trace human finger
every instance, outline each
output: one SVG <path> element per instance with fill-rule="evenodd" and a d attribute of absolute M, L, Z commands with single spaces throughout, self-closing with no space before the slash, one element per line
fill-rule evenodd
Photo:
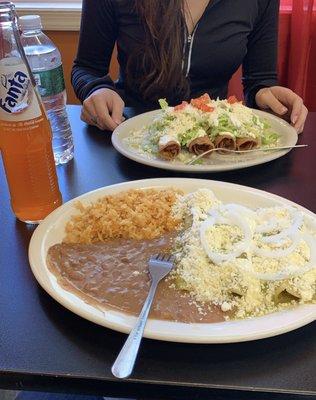
<path fill-rule="evenodd" d="M 86 117 L 93 122 L 94 125 L 98 124 L 97 123 L 97 116 L 93 101 L 89 98 L 83 102 L 82 113 L 84 113 L 85 117 Z"/>
<path fill-rule="evenodd" d="M 295 125 L 294 126 L 296 130 L 300 133 L 303 131 L 305 124 L 306 119 L 308 114 L 308 110 L 303 104 L 300 115 L 299 116 Z"/>
<path fill-rule="evenodd" d="M 293 93 L 292 105 L 291 120 L 292 124 L 296 126 L 302 112 L 303 104 L 303 100 L 298 96 Z"/>
<path fill-rule="evenodd" d="M 95 109 L 96 115 L 98 122 L 99 127 L 104 130 L 113 130 L 115 129 L 117 125 L 113 120 L 109 112 L 108 105 L 105 101 L 97 97 L 93 99 L 93 104 Z"/>
<path fill-rule="evenodd" d="M 274 95 L 271 91 L 272 90 L 266 90 L 261 94 L 261 98 L 260 100 L 264 105 L 264 106 L 269 108 L 275 113 L 279 115 L 285 115 L 288 110 Z"/>
<path fill-rule="evenodd" d="M 80 115 L 81 120 L 90 125 L 97 125 L 97 119 L 93 118 L 85 109 L 82 109 L 81 112 L 81 117 Z"/>
<path fill-rule="evenodd" d="M 123 114 L 124 104 L 123 100 L 118 96 L 113 96 L 112 105 L 112 110 L 111 115 L 112 119 L 117 125 L 121 124 L 124 120 Z"/>

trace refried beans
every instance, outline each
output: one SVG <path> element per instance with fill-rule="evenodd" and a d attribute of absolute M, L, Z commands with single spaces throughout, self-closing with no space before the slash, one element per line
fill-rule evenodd
<path fill-rule="evenodd" d="M 165 235 L 155 239 L 147 240 L 123 239 L 110 240 L 104 243 L 86 244 L 73 244 L 63 243 L 54 245 L 49 249 L 47 259 L 49 269 L 57 278 L 60 285 L 65 289 L 81 298 L 87 303 L 105 310 L 113 309 L 134 315 L 138 315 L 143 305 L 148 293 L 150 285 L 150 277 L 148 269 L 148 260 L 153 254 L 169 252 L 176 233 Z M 159 284 L 149 318 L 191 323 L 223 322 L 225 313 L 218 307 L 198 305 L 186 292 L 177 289 L 172 286 L 172 278 L 168 277 Z"/>

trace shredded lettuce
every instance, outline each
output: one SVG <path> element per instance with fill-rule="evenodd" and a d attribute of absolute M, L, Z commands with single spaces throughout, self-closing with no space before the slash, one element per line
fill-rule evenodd
<path fill-rule="evenodd" d="M 222 132 L 229 132 L 233 134 L 235 133 L 236 129 L 236 128 L 231 121 L 228 115 L 227 114 L 223 114 L 218 117 L 218 126 L 211 127 L 210 132 L 210 134 L 211 138 L 215 138 L 217 136 Z"/>
<path fill-rule="evenodd" d="M 278 140 L 279 136 L 277 133 L 273 132 L 266 132 L 262 138 L 262 145 L 266 146 L 270 146 L 276 144 Z"/>
<path fill-rule="evenodd" d="M 195 160 L 191 163 L 194 165 L 203 165 L 205 162 L 206 161 L 202 158 Z"/>
<path fill-rule="evenodd" d="M 183 150 L 187 149 L 190 142 L 200 136 L 208 135 L 212 142 L 217 136 L 224 132 L 228 132 L 237 137 L 247 137 L 259 139 L 263 147 L 272 147 L 278 144 L 279 135 L 273 131 L 268 121 L 252 112 L 250 109 L 240 104 L 232 105 L 224 100 L 212 100 L 211 102 L 215 112 L 205 112 L 191 105 L 176 111 L 168 105 L 167 99 L 160 99 L 159 102 L 162 111 L 148 127 L 146 139 L 142 143 L 142 148 L 148 153 L 157 154 L 159 141 L 163 135 L 168 135 L 173 137 L 179 141 Z M 177 159 L 181 161 L 182 156 L 189 156 L 188 151 L 181 151 Z"/>
<path fill-rule="evenodd" d="M 197 137 L 199 136 L 198 131 L 199 130 L 192 130 L 185 132 L 180 138 L 181 147 L 182 146 L 186 146 L 193 140 Z"/>
<path fill-rule="evenodd" d="M 271 128 L 270 124 L 265 120 L 263 120 L 263 126 L 265 130 L 267 130 Z"/>
<path fill-rule="evenodd" d="M 169 107 L 168 102 L 167 103 L 166 99 L 159 99 L 159 104 L 162 110 L 163 108 L 163 110 Z"/>

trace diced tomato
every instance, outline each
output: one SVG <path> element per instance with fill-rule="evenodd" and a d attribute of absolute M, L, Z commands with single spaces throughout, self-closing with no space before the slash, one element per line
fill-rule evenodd
<path fill-rule="evenodd" d="M 182 101 L 182 103 L 174 107 L 174 111 L 179 111 L 184 109 L 188 104 L 188 102 L 184 101 Z"/>
<path fill-rule="evenodd" d="M 209 106 L 206 104 L 200 104 L 200 106 L 198 107 L 201 111 L 208 112 L 212 112 L 216 109 L 213 107 Z"/>
<path fill-rule="evenodd" d="M 211 102 L 211 100 L 210 96 L 206 93 L 201 96 L 197 98 L 191 100 L 191 104 L 195 104 L 200 103 L 206 104 Z"/>
<path fill-rule="evenodd" d="M 233 104 L 237 102 L 239 102 L 237 98 L 235 97 L 237 96 L 230 96 L 227 100 L 227 101 L 229 104 Z"/>
<path fill-rule="evenodd" d="M 211 103 L 211 99 L 209 95 L 206 93 L 204 94 L 198 98 L 196 98 L 191 100 L 191 105 L 196 108 L 206 112 L 210 112 L 214 111 L 214 107 L 213 107 L 207 104 Z"/>
<path fill-rule="evenodd" d="M 196 107 L 197 109 L 198 107 L 201 103 L 199 99 L 191 99 L 191 102 L 190 102 L 192 106 Z"/>
<path fill-rule="evenodd" d="M 199 98 L 195 99 L 192 99 L 191 101 L 191 105 L 196 108 L 202 111 L 207 112 L 212 112 L 214 111 L 214 107 L 207 105 L 204 101 Z"/>
<path fill-rule="evenodd" d="M 206 104 L 211 102 L 211 99 L 208 93 L 206 93 L 204 94 L 197 99 L 199 100 L 203 103 Z"/>

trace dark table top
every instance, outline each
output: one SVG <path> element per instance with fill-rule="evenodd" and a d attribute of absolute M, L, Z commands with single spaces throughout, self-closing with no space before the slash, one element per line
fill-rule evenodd
<path fill-rule="evenodd" d="M 226 345 L 199 345 L 175 344 L 144 339 L 133 376 L 124 382 L 116 380 L 111 374 L 110 368 L 125 339 L 125 335 L 95 325 L 71 313 L 56 302 L 39 287 L 31 272 L 27 257 L 28 245 L 33 229 L 16 221 L 10 209 L 9 198 L 2 166 L 0 166 L 0 381 L 0 388 L 68 392 L 93 393 L 111 396 L 175 399 L 277 399 L 281 398 L 296 399 L 307 396 L 316 396 L 316 324 L 314 323 L 293 332 L 277 337 L 254 342 Z M 316 112 L 309 115 L 304 134 L 300 138 L 300 143 L 307 143 L 311 146 L 306 149 L 298 149 L 280 159 L 264 165 L 233 172 L 203 175 L 180 174 L 151 168 L 136 163 L 122 157 L 111 147 L 110 135 L 85 126 L 79 119 L 80 107 L 70 105 L 69 112 L 75 140 L 75 159 L 67 165 L 58 167 L 59 182 L 65 201 L 91 190 L 114 183 L 151 177 L 186 176 L 227 181 L 262 189 L 285 197 L 316 212 L 316 188 L 315 181 L 316 159 Z M 127 110 L 131 115 L 134 110 Z"/>

